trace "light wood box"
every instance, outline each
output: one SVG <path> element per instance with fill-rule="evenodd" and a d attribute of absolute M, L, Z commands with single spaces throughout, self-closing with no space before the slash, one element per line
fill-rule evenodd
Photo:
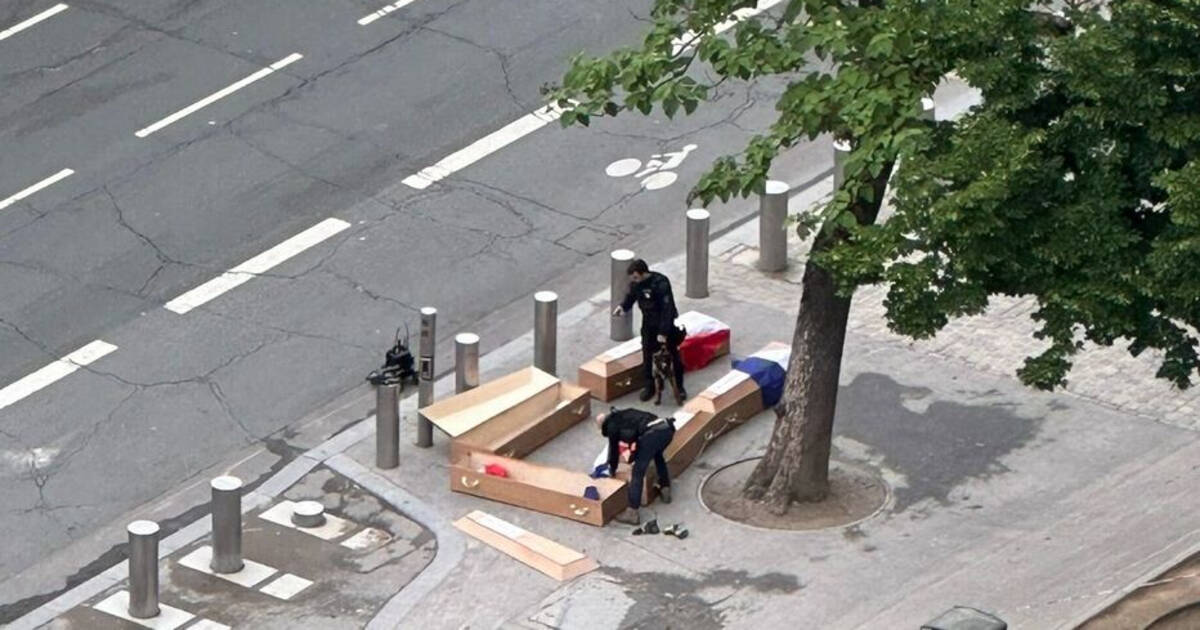
<path fill-rule="evenodd" d="M 560 395 L 558 378 L 535 368 L 530 367 L 482 384 L 475 388 L 444 399 L 419 410 L 420 414 L 453 438 L 458 438 L 485 423 L 495 420 L 501 425 L 519 424 L 522 418 L 538 415 L 556 405 Z"/>
<path fill-rule="evenodd" d="M 602 526 L 628 506 L 626 483 L 616 479 L 604 478 L 594 479 L 582 473 L 538 465 L 519 460 L 481 452 L 459 452 L 450 468 L 450 483 L 453 491 L 510 504 L 596 526 Z M 487 474 L 481 471 L 487 464 L 497 464 L 506 469 L 509 477 L 500 477 Z M 587 486 L 596 486 L 599 500 L 583 498 Z"/>
<path fill-rule="evenodd" d="M 510 458 L 523 458 L 590 415 L 591 399 L 589 390 L 583 387 L 560 382 L 555 390 L 556 396 L 548 401 L 542 396 L 535 397 L 534 402 L 513 408 L 484 422 L 452 441 L 451 448 L 452 457 L 471 451 L 499 454 Z"/>

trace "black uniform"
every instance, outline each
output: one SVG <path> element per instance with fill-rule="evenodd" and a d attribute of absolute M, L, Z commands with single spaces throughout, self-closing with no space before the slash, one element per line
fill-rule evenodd
<path fill-rule="evenodd" d="M 664 455 L 665 450 L 673 438 L 675 431 L 673 418 L 660 418 L 651 413 L 634 409 L 626 409 L 610 412 L 601 426 L 602 435 L 609 439 L 608 454 L 608 464 L 611 476 L 615 476 L 619 462 L 619 442 L 635 444 L 632 477 L 628 487 L 629 506 L 636 510 L 640 507 L 646 472 L 651 460 L 655 463 L 659 487 L 670 487 L 669 473 Z"/>
<path fill-rule="evenodd" d="M 623 310 L 628 311 L 636 300 L 642 312 L 641 339 L 642 343 L 644 381 L 648 389 L 653 389 L 653 354 L 658 348 L 657 335 L 664 335 L 667 340 L 667 346 L 671 354 L 677 387 L 683 392 L 683 375 L 684 369 L 679 351 L 679 344 L 683 341 L 684 334 L 674 323 L 679 314 L 676 307 L 669 279 L 663 274 L 651 271 L 643 281 L 631 284 L 630 290 L 621 304 Z"/>

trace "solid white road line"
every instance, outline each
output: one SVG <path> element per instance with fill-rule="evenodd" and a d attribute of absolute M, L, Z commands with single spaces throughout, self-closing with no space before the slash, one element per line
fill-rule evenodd
<path fill-rule="evenodd" d="M 71 176 L 75 172 L 71 169 L 67 168 L 19 192 L 12 196 L 0 201 L 0 210 L 4 209 L 67 177 Z"/>
<path fill-rule="evenodd" d="M 404 184 L 416 189 L 424 189 L 436 182 L 462 169 L 558 119 L 563 111 L 552 105 L 526 115 L 434 164 L 403 180 Z"/>
<path fill-rule="evenodd" d="M 225 272 L 220 276 L 181 295 L 166 304 L 165 308 L 179 314 L 184 314 L 282 263 L 309 248 L 350 227 L 350 223 L 334 218 L 325 220 L 293 237 Z"/>
<path fill-rule="evenodd" d="M 399 1 L 385 7 L 358 20 L 358 24 L 365 26 L 385 16 L 414 2 L 416 0 L 399 0 Z"/>
<path fill-rule="evenodd" d="M 61 3 L 53 7 L 0 32 L 0 41 L 8 38 L 15 34 L 68 9 L 68 5 Z"/>
<path fill-rule="evenodd" d="M 0 390 L 0 410 L 15 403 L 72 373 L 81 367 L 88 365 L 118 349 L 116 346 L 100 340 L 96 340 L 7 386 Z"/>
<path fill-rule="evenodd" d="M 784 0 L 759 0 L 757 7 L 740 9 L 732 13 L 732 18 L 716 25 L 714 29 L 715 34 L 720 34 L 728 30 L 741 21 L 760 14 L 781 3 Z M 677 55 L 694 45 L 696 37 L 694 32 L 690 31 L 673 41 L 673 54 Z"/>
<path fill-rule="evenodd" d="M 144 138 L 153 133 L 249 85 L 302 58 L 302 54 L 295 53 L 268 66 L 185 108 L 178 111 L 147 127 L 136 132 L 137 137 Z"/>

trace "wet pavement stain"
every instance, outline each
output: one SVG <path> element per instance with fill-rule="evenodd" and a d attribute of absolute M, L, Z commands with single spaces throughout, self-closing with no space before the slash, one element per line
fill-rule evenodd
<path fill-rule="evenodd" d="M 632 572 L 613 567 L 606 567 L 599 570 L 619 583 L 634 604 L 627 611 L 620 625 L 621 629 L 658 630 L 718 630 L 724 627 L 724 612 L 719 605 L 739 592 L 747 589 L 763 593 L 790 594 L 804 588 L 797 576 L 778 572 L 765 573 L 753 576 L 742 570 L 719 570 L 694 578 L 676 574 L 657 572 Z M 706 599 L 699 594 L 702 590 L 729 591 L 717 599 Z"/>

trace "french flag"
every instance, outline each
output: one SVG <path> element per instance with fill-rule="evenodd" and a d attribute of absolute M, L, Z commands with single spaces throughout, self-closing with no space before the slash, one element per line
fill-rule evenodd
<path fill-rule="evenodd" d="M 723 346 L 727 348 L 731 333 L 730 327 L 719 320 L 695 311 L 689 311 L 679 316 L 675 321 L 676 325 L 684 327 L 687 333 L 679 348 L 685 371 L 693 371 L 704 367 L 713 361 Z"/>
<path fill-rule="evenodd" d="M 789 346 L 777 342 L 773 342 L 767 346 L 744 359 L 732 362 L 734 369 L 747 374 L 756 382 L 762 393 L 764 408 L 769 409 L 777 405 L 782 397 L 791 350 Z"/>

